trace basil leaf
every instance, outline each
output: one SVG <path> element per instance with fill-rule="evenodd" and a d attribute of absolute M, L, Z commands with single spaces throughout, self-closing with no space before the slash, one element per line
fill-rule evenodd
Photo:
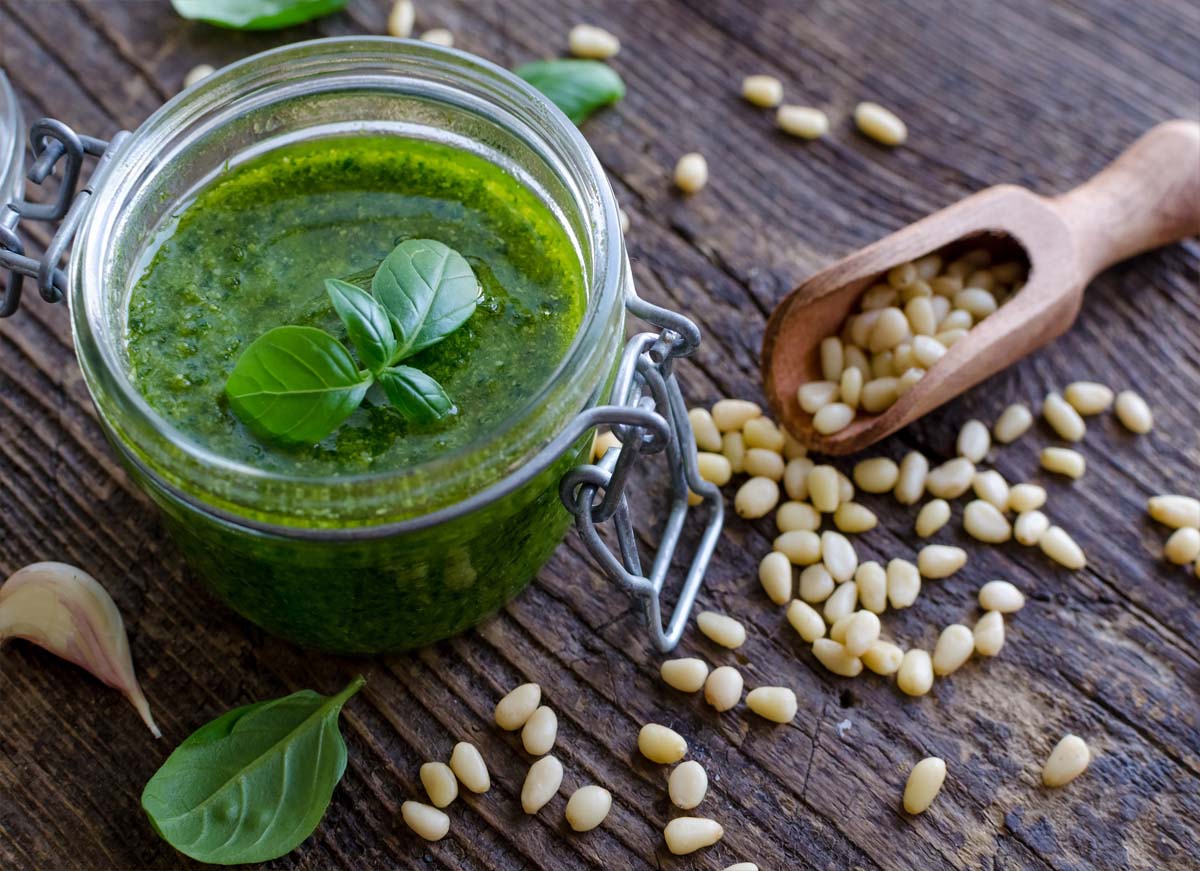
<path fill-rule="evenodd" d="M 340 693 L 328 698 L 307 689 L 279 699 L 236 708 L 197 730 L 177 747 L 145 786 L 141 799 L 142 806 L 159 835 L 182 853 L 198 861 L 219 864 L 260 863 L 291 852 L 316 829 L 346 768 L 347 751 L 336 721 L 344 704 L 365 682 L 359 676 Z"/>
<path fill-rule="evenodd" d="M 360 371 L 347 350 L 328 333 L 312 327 L 282 326 L 271 330 L 252 343 L 239 358 L 224 388 L 233 411 L 245 425 L 262 438 L 288 444 L 316 444 L 340 425 L 358 406 L 372 381 L 371 375 Z"/>
<path fill-rule="evenodd" d="M 203 21 L 212 25 L 241 30 L 263 30 L 278 29 L 305 22 L 342 9 L 347 0 L 171 0 L 173 8 L 183 18 Z"/>
<path fill-rule="evenodd" d="M 554 103 L 575 124 L 581 124 L 597 110 L 620 100 L 625 94 L 625 86 L 619 74 L 607 64 L 593 60 L 560 59 L 533 62 L 517 68 L 515 74 L 530 83 Z"/>
<path fill-rule="evenodd" d="M 469 264 L 460 254 L 439 241 L 426 239 L 410 239 L 399 244 L 381 263 L 372 281 L 372 293 L 390 313 L 399 343 L 391 362 L 396 363 L 441 340 L 460 326 L 473 314 L 480 296 L 480 285 Z"/>
<path fill-rule="evenodd" d="M 396 342 L 388 311 L 370 294 L 353 284 L 337 279 L 326 279 L 325 286 L 336 312 L 346 326 L 349 337 L 363 363 L 373 372 L 377 372 L 389 364 L 397 349 Z"/>
<path fill-rule="evenodd" d="M 380 372 L 378 379 L 392 404 L 408 419 L 417 423 L 429 423 L 439 420 L 456 411 L 453 403 L 436 380 L 420 370 L 405 366 L 397 366 Z"/>

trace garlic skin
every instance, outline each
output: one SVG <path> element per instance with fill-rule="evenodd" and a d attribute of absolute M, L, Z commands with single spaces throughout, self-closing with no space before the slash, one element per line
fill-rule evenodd
<path fill-rule="evenodd" d="M 12 637 L 30 641 L 61 657 L 86 669 L 103 682 L 123 692 L 156 738 L 161 737 L 134 671 L 123 621 L 115 604 L 104 588 L 89 574 L 71 565 L 55 562 L 39 562 L 14 572 L 0 588 L 0 644 Z"/>

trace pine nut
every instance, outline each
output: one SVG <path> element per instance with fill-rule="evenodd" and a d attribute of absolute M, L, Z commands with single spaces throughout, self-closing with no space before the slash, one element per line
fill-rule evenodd
<path fill-rule="evenodd" d="M 886 278 L 890 286 L 899 289 L 909 286 L 919 279 L 919 274 L 914 264 L 910 262 L 905 262 L 895 266 L 888 270 Z"/>
<path fill-rule="evenodd" d="M 932 660 L 926 651 L 918 649 L 911 649 L 904 654 L 900 667 L 897 672 L 897 684 L 901 691 L 910 696 L 920 696 L 928 693 L 932 687 L 933 679 Z"/>
<path fill-rule="evenodd" d="M 450 767 L 444 763 L 438 762 L 423 763 L 419 771 L 419 777 L 433 806 L 437 808 L 444 808 L 453 802 L 458 794 L 458 781 Z"/>
<path fill-rule="evenodd" d="M 539 706 L 522 728 L 522 742 L 526 752 L 532 755 L 539 756 L 549 753 L 553 747 L 557 736 L 558 722 L 555 712 L 547 706 Z"/>
<path fill-rule="evenodd" d="M 791 601 L 787 611 L 787 620 L 804 641 L 811 643 L 824 636 L 826 630 L 824 621 L 820 614 L 814 608 L 799 599 Z"/>
<path fill-rule="evenodd" d="M 934 315 L 939 331 L 946 329 L 954 328 L 954 324 L 948 327 L 942 325 L 951 312 L 951 300 L 941 295 L 935 295 L 930 298 L 930 305 Z M 965 327 L 969 329 L 971 323 L 967 323 Z M 968 318 L 970 313 L 964 313 Z"/>
<path fill-rule="evenodd" d="M 960 455 L 975 463 L 981 462 L 985 457 L 990 447 L 990 435 L 987 428 L 981 421 L 972 419 L 965 424 L 960 431 L 957 441 L 957 450 Z"/>
<path fill-rule="evenodd" d="M 486 764 L 476 747 L 468 742 L 463 741 L 454 746 L 449 762 L 449 766 L 452 770 L 462 785 L 472 792 L 479 794 L 486 793 L 490 788 L 490 776 Z"/>
<path fill-rule="evenodd" d="M 823 562 L 833 579 L 840 582 L 849 581 L 853 576 L 858 564 L 858 557 L 851 542 L 838 532 L 826 531 L 821 534 L 821 553 Z"/>
<path fill-rule="evenodd" d="M 948 349 L 950 348 L 968 334 L 968 330 L 964 329 L 945 329 L 936 334 L 934 338 Z"/>
<path fill-rule="evenodd" d="M 777 110 L 776 119 L 778 126 L 785 132 L 791 135 L 810 140 L 818 139 L 826 134 L 829 128 L 828 117 L 822 110 L 812 107 L 793 105 L 782 105 Z"/>
<path fill-rule="evenodd" d="M 718 842 L 724 834 L 722 826 L 713 820 L 693 817 L 679 817 L 670 821 L 664 831 L 664 838 L 669 851 L 674 855 L 686 855 Z"/>
<path fill-rule="evenodd" d="M 638 735 L 638 746 L 641 753 L 650 761 L 661 764 L 672 764 L 679 761 L 687 752 L 687 743 L 677 732 L 660 724 L 648 723 L 643 726 Z"/>
<path fill-rule="evenodd" d="M 1048 494 L 1043 487 L 1029 483 L 1020 483 L 1010 488 L 1007 509 L 1020 513 L 1031 511 L 1041 508 L 1045 504 Z"/>
<path fill-rule="evenodd" d="M 1115 405 L 1115 413 L 1122 425 L 1131 432 L 1138 434 L 1148 433 L 1153 427 L 1153 416 L 1149 407 L 1143 398 L 1132 391 L 1127 390 L 1119 393 L 1116 398 Z"/>
<path fill-rule="evenodd" d="M 953 673 L 969 659 L 975 647 L 975 639 L 971 629 L 961 624 L 951 624 L 943 629 L 937 641 L 932 658 L 932 665 L 935 676 L 945 676 Z"/>
<path fill-rule="evenodd" d="M 1007 261 L 993 265 L 991 269 L 992 274 L 997 282 L 1004 284 L 1011 284 L 1020 280 L 1024 275 L 1026 270 L 1024 265 L 1015 261 Z"/>
<path fill-rule="evenodd" d="M 853 344 L 846 344 L 844 348 L 845 363 L 844 364 L 843 377 L 849 369 L 854 368 L 858 369 L 864 381 L 870 376 L 871 370 L 869 358 L 862 348 Z"/>
<path fill-rule="evenodd" d="M 722 447 L 721 435 L 711 415 L 705 408 L 694 408 L 688 411 L 688 417 L 696 444 L 699 450 L 710 452 L 720 452 Z"/>
<path fill-rule="evenodd" d="M 792 599 L 793 587 L 792 567 L 786 555 L 777 551 L 773 551 L 765 556 L 759 566 L 759 576 L 760 582 L 769 599 L 776 605 L 784 605 Z"/>
<path fill-rule="evenodd" d="M 821 527 L 821 515 L 809 504 L 805 502 L 789 501 L 780 505 L 776 513 L 776 526 L 782 532 L 801 530 L 815 531 Z"/>
<path fill-rule="evenodd" d="M 950 299 L 963 289 L 963 281 L 961 277 L 947 274 L 938 276 L 930 280 L 930 285 L 935 294 Z"/>
<path fill-rule="evenodd" d="M 780 481 L 784 475 L 785 464 L 781 454 L 761 448 L 751 448 L 746 452 L 744 460 L 745 472 L 752 476 L 769 478 L 774 481 Z"/>
<path fill-rule="evenodd" d="M 989 502 L 977 498 L 966 505 L 963 516 L 963 528 L 970 536 L 982 542 L 995 544 L 1009 541 L 1012 537 L 1012 525 L 999 509 Z"/>
<path fill-rule="evenodd" d="M 949 503 L 942 499 L 934 499 L 925 504 L 919 512 L 915 522 L 915 531 L 919 537 L 928 538 L 944 527 L 951 517 L 951 509 Z"/>
<path fill-rule="evenodd" d="M 696 618 L 697 625 L 703 634 L 713 642 L 729 649 L 735 649 L 741 646 L 746 640 L 746 630 L 740 622 L 728 616 L 712 611 L 702 611 Z"/>
<path fill-rule="evenodd" d="M 807 530 L 793 530 L 781 534 L 773 541 L 773 549 L 786 555 L 792 564 L 807 566 L 817 562 L 821 559 L 821 538 L 817 533 Z"/>
<path fill-rule="evenodd" d="M 1066 476 L 1075 479 L 1082 477 L 1086 468 L 1086 462 L 1083 455 L 1071 449 L 1055 447 L 1047 447 L 1042 450 L 1040 456 L 1041 466 L 1048 471 Z"/>
<path fill-rule="evenodd" d="M 764 448 L 778 453 L 782 451 L 786 441 L 783 434 L 772 420 L 766 417 L 759 417 L 748 420 L 742 429 L 745 445 L 748 449 L 755 448 Z"/>
<path fill-rule="evenodd" d="M 864 653 L 861 658 L 862 663 L 874 673 L 885 676 L 890 676 L 898 671 L 902 662 L 904 654 L 903 650 L 893 643 L 877 639 Z"/>
<path fill-rule="evenodd" d="M 878 616 L 869 610 L 861 610 L 851 614 L 845 627 L 845 635 L 842 641 L 848 655 L 861 657 L 880 636 L 881 626 Z"/>
<path fill-rule="evenodd" d="M 896 346 L 893 350 L 893 374 L 901 377 L 907 370 L 916 366 L 917 361 L 912 348 L 911 342 L 906 341 Z"/>
<path fill-rule="evenodd" d="M 585 832 L 590 831 L 601 825 L 611 809 L 612 801 L 611 793 L 605 788 L 595 785 L 587 785 L 575 791 L 567 802 L 565 817 L 568 823 L 575 832 Z"/>
<path fill-rule="evenodd" d="M 885 570 L 877 561 L 867 561 L 860 564 L 855 574 L 854 579 L 857 586 L 859 600 L 862 607 L 876 614 L 882 614 L 887 606 L 887 578 Z"/>
<path fill-rule="evenodd" d="M 674 171 L 674 180 L 677 187 L 686 194 L 695 194 L 706 186 L 708 179 L 708 168 L 707 163 L 703 155 L 697 152 L 690 152 L 679 158 Z"/>
<path fill-rule="evenodd" d="M 704 661 L 697 658 L 678 658 L 664 661 L 660 667 L 660 673 L 664 681 L 673 688 L 685 692 L 697 692 L 703 687 L 708 676 L 709 670 L 707 665 Z"/>
<path fill-rule="evenodd" d="M 917 566 L 903 559 L 896 558 L 889 561 L 886 569 L 887 579 L 887 595 L 890 606 L 894 609 L 900 609 L 910 607 L 915 601 L 920 592 L 921 584 L 921 578 Z"/>
<path fill-rule="evenodd" d="M 923 337 L 931 337 L 936 332 L 937 322 L 930 296 L 919 296 L 911 299 L 904 305 L 904 313 L 909 323 L 911 332 L 914 337 L 914 347 L 917 338 Z M 937 351 L 944 351 L 938 347 Z"/>
<path fill-rule="evenodd" d="M 1080 381 L 1068 385 L 1064 391 L 1064 398 L 1080 415 L 1095 415 L 1107 410 L 1114 402 L 1114 392 L 1102 383 Z"/>
<path fill-rule="evenodd" d="M 858 487 L 869 493 L 876 494 L 885 493 L 893 489 L 899 477 L 899 469 L 896 463 L 887 457 L 877 457 L 864 460 L 856 464 L 853 470 L 853 480 Z"/>
<path fill-rule="evenodd" d="M 852 501 L 840 503 L 834 514 L 834 523 L 841 532 L 852 534 L 860 534 L 874 528 L 878 523 L 877 516 L 865 506 Z"/>
<path fill-rule="evenodd" d="M 864 384 L 860 397 L 860 403 L 863 409 L 870 413 L 879 413 L 892 405 L 898 397 L 898 379 L 887 375 L 882 377 L 876 377 Z"/>
<path fill-rule="evenodd" d="M 923 577 L 933 579 L 941 579 L 951 576 L 967 562 L 967 553 L 963 549 L 953 546 L 941 545 L 925 545 L 919 552 L 917 563 L 919 572 Z"/>
<path fill-rule="evenodd" d="M 897 289 L 885 284 L 877 284 L 872 286 L 865 292 L 860 301 L 860 307 L 863 312 L 894 306 L 899 300 L 899 293 Z"/>
<path fill-rule="evenodd" d="M 573 27 L 568 34 L 568 47 L 570 54 L 576 57 L 599 60 L 609 59 L 617 54 L 620 49 L 620 42 L 616 36 L 602 28 L 586 24 L 580 24 Z"/>
<path fill-rule="evenodd" d="M 615 448 L 620 449 L 621 445 L 615 434 L 610 431 L 596 434 L 594 438 L 592 452 L 592 460 L 595 462 L 604 457 L 607 452 L 611 448 Z"/>
<path fill-rule="evenodd" d="M 673 769 L 668 779 L 668 794 L 673 804 L 680 809 L 689 810 L 695 808 L 702 802 L 708 787 L 708 777 L 702 765 L 693 759 L 681 763 Z"/>
<path fill-rule="evenodd" d="M 973 633 L 975 651 L 980 655 L 989 657 L 997 655 L 1003 647 L 1005 639 L 1005 632 L 1003 616 L 1000 612 L 995 610 L 986 612 L 977 622 L 974 628 Z"/>
<path fill-rule="evenodd" d="M 748 692 L 746 699 L 747 705 L 753 712 L 767 720 L 781 724 L 788 724 L 795 718 L 797 711 L 797 699 L 794 691 L 785 687 L 760 687 Z"/>
<path fill-rule="evenodd" d="M 965 281 L 965 287 L 972 288 L 978 287 L 993 292 L 996 288 L 996 281 L 990 269 L 979 269 L 971 273 Z"/>
<path fill-rule="evenodd" d="M 415 14 L 414 4 L 410 0 L 396 0 L 387 19 L 387 30 L 389 35 L 397 38 L 406 39 L 410 37 L 413 29 Z"/>
<path fill-rule="evenodd" d="M 898 345 L 908 339 L 911 335 L 908 322 L 902 310 L 896 307 L 887 307 L 879 311 L 869 336 L 867 347 L 872 353 L 876 353 L 894 349 Z"/>
<path fill-rule="evenodd" d="M 933 337 L 926 335 L 919 335 L 914 338 L 912 345 L 912 358 L 919 366 L 925 369 L 931 368 L 947 351 L 947 347 Z"/>
<path fill-rule="evenodd" d="M 1041 549 L 1046 555 L 1056 562 L 1070 569 L 1080 569 L 1086 565 L 1086 559 L 1084 553 L 1078 545 L 1064 530 L 1056 526 L 1051 526 L 1041 537 L 1038 542 Z"/>
<path fill-rule="evenodd" d="M 860 401 L 862 387 L 864 382 L 863 373 L 858 367 L 849 367 L 844 369 L 840 380 L 839 391 L 841 402 L 853 410 L 857 409 Z"/>
<path fill-rule="evenodd" d="M 855 122 L 862 133 L 879 143 L 890 146 L 896 146 L 904 143 L 907 137 L 907 127 L 898 116 L 878 104 L 871 102 L 860 102 L 855 109 Z"/>
<path fill-rule="evenodd" d="M 187 88 L 208 77 L 215 73 L 215 69 L 212 65 L 206 64 L 200 64 L 191 69 L 185 76 L 183 80 L 183 87 Z"/>
<path fill-rule="evenodd" d="M 746 423 L 762 414 L 761 407 L 756 403 L 750 401 L 737 399 L 722 399 L 713 405 L 711 412 L 712 419 L 718 430 L 722 433 L 740 432 Z"/>
<path fill-rule="evenodd" d="M 1014 525 L 1014 538 L 1021 544 L 1027 546 L 1033 546 L 1038 544 L 1043 534 L 1048 530 L 1050 523 L 1046 515 L 1037 509 L 1019 514 Z"/>
<path fill-rule="evenodd" d="M 1090 763 L 1091 755 L 1087 744 L 1079 737 L 1073 734 L 1068 734 L 1061 739 L 1052 751 L 1043 768 L 1042 779 L 1045 786 L 1054 788 L 1066 785 L 1084 772 Z"/>
<path fill-rule="evenodd" d="M 804 502 L 809 498 L 808 487 L 808 477 L 814 465 L 813 461 L 804 456 L 789 461 L 785 467 L 784 480 L 784 487 L 789 499 L 798 502 Z"/>
<path fill-rule="evenodd" d="M 743 678 L 737 670 L 730 666 L 722 666 L 713 670 L 706 680 L 704 690 L 706 702 L 719 712 L 725 711 L 734 707 L 740 699 L 743 686 Z"/>
<path fill-rule="evenodd" d="M 721 452 L 729 462 L 732 473 L 737 474 L 743 474 L 746 450 L 744 439 L 741 431 L 723 434 Z"/>
<path fill-rule="evenodd" d="M 1153 520 L 1172 528 L 1191 527 L 1200 529 L 1200 499 L 1176 494 L 1165 494 L 1150 497 L 1147 503 L 1147 510 Z"/>
<path fill-rule="evenodd" d="M 535 683 L 526 683 L 517 687 L 504 696 L 496 705 L 494 715 L 495 721 L 503 730 L 514 731 L 522 727 L 540 704 L 541 696 L 541 687 Z"/>
<path fill-rule="evenodd" d="M 447 48 L 453 47 L 454 43 L 454 38 L 452 32 L 445 28 L 433 28 L 422 33 L 419 38 L 421 41 Z"/>
<path fill-rule="evenodd" d="M 800 573 L 799 584 L 799 595 L 802 600 L 809 603 L 816 604 L 827 600 L 834 590 L 835 582 L 824 565 L 818 563 L 807 567 Z"/>
<path fill-rule="evenodd" d="M 1086 425 L 1078 412 L 1057 393 L 1051 392 L 1046 397 L 1043 403 L 1042 413 L 1046 420 L 1061 438 L 1068 441 L 1077 442 L 1082 440 L 1086 431 Z"/>
<path fill-rule="evenodd" d="M 722 454 L 707 452 L 698 452 L 697 457 L 698 468 L 701 478 L 719 487 L 726 485 L 732 478 L 733 470 L 729 459 Z"/>
<path fill-rule="evenodd" d="M 840 389 L 839 383 L 831 380 L 809 381 L 799 387 L 797 393 L 797 398 L 802 410 L 813 415 L 823 407 L 835 401 L 839 395 Z"/>
<path fill-rule="evenodd" d="M 832 624 L 842 617 L 852 613 L 857 605 L 857 584 L 851 580 L 840 584 L 824 603 L 823 616 L 828 623 Z"/>
<path fill-rule="evenodd" d="M 553 798 L 561 785 L 563 774 L 562 764 L 554 756 L 545 756 L 532 764 L 526 776 L 521 793 L 521 802 L 524 812 L 529 815 L 535 814 Z"/>
<path fill-rule="evenodd" d="M 764 477 L 753 477 L 744 482 L 736 492 L 734 502 L 735 511 L 740 517 L 748 519 L 756 519 L 765 516 L 778 504 L 780 496 L 778 484 L 772 479 Z"/>
<path fill-rule="evenodd" d="M 854 677 L 861 673 L 864 664 L 859 658 L 850 656 L 842 644 L 826 638 L 818 638 L 813 642 L 812 649 L 815 657 L 829 671 L 842 677 Z"/>
<path fill-rule="evenodd" d="M 819 349 L 820 363 L 824 380 L 831 383 L 838 383 L 844 368 L 844 351 L 842 341 L 836 336 L 829 336 L 822 340 Z"/>
<path fill-rule="evenodd" d="M 919 278 L 928 282 L 938 275 L 942 268 L 944 260 L 941 255 L 935 253 L 921 257 L 913 262 Z"/>
<path fill-rule="evenodd" d="M 1019 403 L 1008 406 L 997 420 L 993 428 L 993 434 L 996 441 L 1006 444 L 1013 442 L 1027 431 L 1033 423 L 1033 416 L 1027 407 Z"/>
<path fill-rule="evenodd" d="M 894 492 L 895 497 L 900 504 L 910 505 L 914 504 L 920 500 L 925 491 L 927 477 L 929 470 L 928 460 L 920 453 L 916 451 L 912 451 L 903 458 L 899 468 L 899 475 Z"/>
<path fill-rule="evenodd" d="M 980 607 L 986 611 L 996 611 L 1002 613 L 1013 613 L 1023 608 L 1025 604 L 1025 598 L 1022 592 L 1010 582 L 1002 580 L 994 580 L 986 583 L 980 588 L 978 596 Z"/>
<path fill-rule="evenodd" d="M 753 75 L 743 78 L 742 93 L 744 98 L 754 105 L 765 108 L 771 108 L 779 105 L 783 97 L 783 83 L 778 79 L 768 75 Z"/>
<path fill-rule="evenodd" d="M 852 500 L 855 492 L 853 482 L 845 475 L 839 471 L 837 472 L 838 482 L 838 494 L 839 504 L 848 502 Z"/>
<path fill-rule="evenodd" d="M 1010 489 L 1007 482 L 1000 473 L 994 470 L 988 470 L 974 474 L 972 480 L 972 487 L 976 495 L 980 499 L 991 504 L 1002 512 L 1007 509 L 1010 495 Z"/>
<path fill-rule="evenodd" d="M 970 488 L 976 471 L 972 461 L 963 457 L 957 457 L 942 464 L 932 470 L 926 480 L 926 488 L 931 495 L 942 499 L 956 499 Z"/>
<path fill-rule="evenodd" d="M 759 867 L 755 864 L 751 862 L 740 862 L 726 867 L 723 871 L 759 871 Z"/>
<path fill-rule="evenodd" d="M 927 757 L 914 766 L 908 777 L 903 796 L 903 807 L 907 813 L 915 815 L 926 811 L 938 794 L 944 782 L 946 774 L 946 763 L 938 757 Z"/>
<path fill-rule="evenodd" d="M 783 429 L 784 445 L 781 453 L 786 461 L 790 461 L 800 458 L 804 458 L 807 454 L 807 450 L 806 446 L 795 438 L 787 431 Z"/>
<path fill-rule="evenodd" d="M 401 815 L 406 825 L 419 837 L 427 841 L 434 842 L 441 840 L 449 831 L 449 819 L 448 815 L 437 809 L 428 805 L 414 801 L 405 801 L 401 806 Z"/>
<path fill-rule="evenodd" d="M 1200 530 L 1192 527 L 1183 527 L 1174 531 L 1167 540 L 1164 546 L 1164 557 L 1170 562 L 1177 565 L 1187 564 L 1200 557 Z"/>
<path fill-rule="evenodd" d="M 839 483 L 837 471 L 834 467 L 827 465 L 819 465 L 813 467 L 808 476 L 807 486 L 810 500 L 815 509 L 823 513 L 834 513 L 840 501 L 839 494 Z"/>
<path fill-rule="evenodd" d="M 996 311 L 998 307 L 997 302 L 993 294 L 986 289 L 969 286 L 955 294 L 952 301 L 955 308 L 962 309 L 968 312 L 976 322 L 988 316 Z"/>
<path fill-rule="evenodd" d="M 846 404 L 838 402 L 829 404 L 819 409 L 813 417 L 812 425 L 817 432 L 825 435 L 829 435 L 845 429 L 855 419 L 855 412 L 853 408 Z"/>

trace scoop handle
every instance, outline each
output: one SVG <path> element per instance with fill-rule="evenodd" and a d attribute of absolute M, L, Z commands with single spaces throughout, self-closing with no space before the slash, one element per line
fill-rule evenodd
<path fill-rule="evenodd" d="M 1110 266 L 1133 255 L 1200 233 L 1200 122 L 1175 120 L 1158 124 L 1130 146 L 1114 162 L 1084 184 L 1056 198 L 1053 203 L 1073 233 L 1081 265 L 1088 279 Z"/>

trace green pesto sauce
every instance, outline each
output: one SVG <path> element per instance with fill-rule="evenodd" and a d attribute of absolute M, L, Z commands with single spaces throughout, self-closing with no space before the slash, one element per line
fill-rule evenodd
<path fill-rule="evenodd" d="M 307 475 L 384 471 L 410 467 L 471 442 L 499 426 L 543 386 L 562 359 L 583 317 L 585 294 L 579 256 L 563 228 L 537 195 L 499 167 L 464 150 L 420 140 L 391 137 L 345 137 L 284 146 L 223 174 L 188 205 L 135 286 L 129 302 L 127 343 L 134 381 L 151 405 L 190 437 L 219 455 L 265 469 Z M 290 449 L 263 442 L 248 431 L 230 411 L 223 395 L 225 381 L 245 346 L 271 328 L 287 324 L 317 325 L 345 341 L 345 330 L 328 304 L 322 280 L 339 276 L 367 287 L 377 265 L 399 242 L 409 238 L 435 238 L 462 253 L 482 285 L 482 301 L 471 318 L 448 338 L 404 362 L 436 377 L 458 408 L 457 414 L 431 425 L 412 425 L 374 392 L 344 425 L 316 446 Z"/>

